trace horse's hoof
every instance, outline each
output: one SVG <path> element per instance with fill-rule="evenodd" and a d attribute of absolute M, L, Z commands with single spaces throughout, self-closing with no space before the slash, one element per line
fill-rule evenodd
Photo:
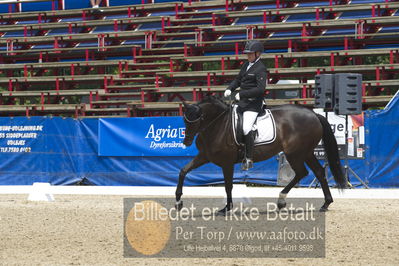
<path fill-rule="evenodd" d="M 217 215 L 226 216 L 231 210 L 231 208 L 227 206 L 217 212 Z"/>
<path fill-rule="evenodd" d="M 286 202 L 284 201 L 280 201 L 280 199 L 277 203 L 277 206 L 279 210 L 286 207 Z"/>
<path fill-rule="evenodd" d="M 322 212 L 327 212 L 328 210 L 328 206 L 322 206 L 319 211 Z"/>
<path fill-rule="evenodd" d="M 179 211 L 182 209 L 183 205 L 183 201 L 178 201 L 180 202 L 176 202 L 175 207 L 176 210 Z"/>
<path fill-rule="evenodd" d="M 226 210 L 224 209 L 220 210 L 215 214 L 218 216 L 226 216 Z"/>

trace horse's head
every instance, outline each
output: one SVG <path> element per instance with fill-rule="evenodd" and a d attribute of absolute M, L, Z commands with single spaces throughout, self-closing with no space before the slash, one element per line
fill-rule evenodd
<path fill-rule="evenodd" d="M 188 104 L 183 101 L 184 109 L 184 113 L 185 133 L 185 137 L 182 143 L 186 146 L 191 146 L 195 136 L 202 130 L 206 129 L 215 117 L 225 110 L 227 108 L 226 104 L 217 98 L 213 96 L 208 96 L 203 100 L 196 104 Z"/>
<path fill-rule="evenodd" d="M 185 137 L 183 141 L 183 143 L 186 147 L 191 146 L 195 136 L 199 131 L 200 126 L 202 121 L 204 117 L 201 108 L 198 104 L 187 104 L 183 101 L 184 109 L 184 113 L 185 133 Z"/>

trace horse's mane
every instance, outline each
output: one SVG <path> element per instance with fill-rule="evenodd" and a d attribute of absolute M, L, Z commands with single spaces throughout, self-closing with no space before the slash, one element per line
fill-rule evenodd
<path fill-rule="evenodd" d="M 228 108 L 228 104 L 225 102 L 219 97 L 217 97 L 213 95 L 209 94 L 201 100 L 198 104 L 207 103 L 209 103 L 220 106 L 221 107 L 224 109 L 226 109 Z"/>

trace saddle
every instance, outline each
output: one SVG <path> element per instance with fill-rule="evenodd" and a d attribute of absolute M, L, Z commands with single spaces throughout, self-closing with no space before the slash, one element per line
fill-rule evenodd
<path fill-rule="evenodd" d="M 262 112 L 260 112 L 254 125 L 252 129 L 255 133 L 256 137 L 254 142 L 255 146 L 261 145 L 268 144 L 272 143 L 276 138 L 276 127 L 275 123 L 274 118 L 270 110 L 271 109 L 262 109 Z M 232 115 L 233 133 L 236 144 L 240 146 L 244 144 L 243 125 L 243 114 L 237 110 L 237 105 L 233 105 Z"/>

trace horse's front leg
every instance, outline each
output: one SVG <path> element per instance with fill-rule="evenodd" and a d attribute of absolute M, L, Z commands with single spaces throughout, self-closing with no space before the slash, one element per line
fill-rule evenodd
<path fill-rule="evenodd" d="M 227 203 L 225 207 L 221 210 L 218 213 L 225 214 L 231 210 L 233 209 L 232 192 L 233 184 L 234 164 L 230 164 L 232 165 L 223 166 L 223 172 L 225 185 L 225 189 L 227 197 Z"/>
<path fill-rule="evenodd" d="M 204 155 L 200 153 L 195 157 L 187 164 L 182 168 L 179 174 L 179 179 L 175 194 L 176 198 L 176 201 L 175 208 L 180 211 L 183 206 L 183 202 L 181 200 L 183 186 L 185 177 L 190 171 L 199 167 L 209 162 L 205 157 Z"/>

